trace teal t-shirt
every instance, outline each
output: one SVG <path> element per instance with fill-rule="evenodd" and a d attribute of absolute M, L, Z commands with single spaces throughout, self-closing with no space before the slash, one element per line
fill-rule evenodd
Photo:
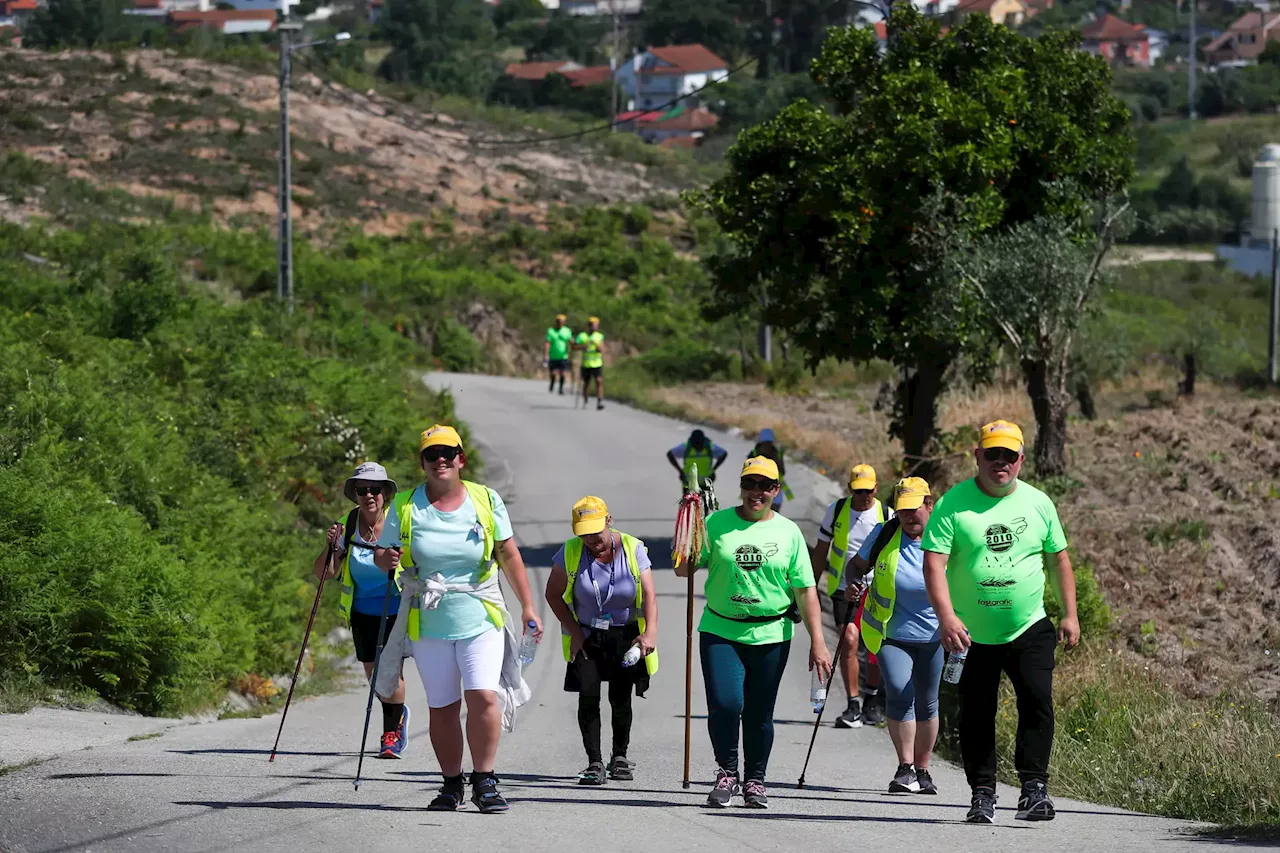
<path fill-rule="evenodd" d="M 742 519 L 734 507 L 713 513 L 706 521 L 707 541 L 700 564 L 706 568 L 705 594 L 706 602 L 698 630 L 738 642 L 753 645 L 790 641 L 795 626 L 787 616 L 764 623 L 746 623 L 723 617 L 770 616 L 786 612 L 793 601 L 792 589 L 804 589 L 815 585 L 807 544 L 801 531 L 793 521 L 777 513 L 770 519 L 753 523 Z"/>
<path fill-rule="evenodd" d="M 922 549 L 948 555 L 947 580 L 954 610 L 967 627 L 972 641 L 983 644 L 1009 643 L 1046 616 L 1043 599 L 1045 585 L 1044 554 L 1062 552 L 1068 545 L 1055 505 L 1047 495 L 1027 483 L 1019 482 L 1012 493 L 999 499 L 985 494 L 972 478 L 953 487 L 937 503 L 922 537 Z"/>
<path fill-rule="evenodd" d="M 568 326 L 563 326 L 558 329 L 553 327 L 547 329 L 546 339 L 549 343 L 548 360 L 566 360 L 568 356 L 568 347 L 573 338 L 573 334 Z"/>
<path fill-rule="evenodd" d="M 433 507 L 427 499 L 424 486 L 414 489 L 411 500 L 412 526 L 411 553 L 420 578 L 440 573 L 446 583 L 478 583 L 483 568 L 484 536 L 473 504 L 469 496 L 456 511 L 445 513 Z M 489 620 L 484 606 L 479 599 L 466 593 L 454 592 L 445 595 L 434 610 L 421 610 L 420 637 L 448 640 L 469 639 L 496 627 Z M 497 543 L 512 537 L 512 528 L 505 505 L 497 493 L 489 490 L 493 499 L 494 537 Z M 388 514 L 380 540 L 384 543 L 396 543 L 400 540 L 399 519 L 394 511 Z"/>

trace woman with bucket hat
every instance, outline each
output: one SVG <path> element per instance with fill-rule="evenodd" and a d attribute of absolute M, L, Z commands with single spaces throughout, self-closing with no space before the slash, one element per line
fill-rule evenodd
<path fill-rule="evenodd" d="M 372 676 L 377 649 L 387 638 L 398 614 L 399 595 L 387 573 L 374 564 L 374 548 L 382 533 L 386 516 L 397 489 L 397 483 L 389 478 L 384 467 L 374 461 L 359 464 L 344 486 L 344 497 L 358 505 L 346 517 L 335 522 L 328 530 L 326 548 L 315 562 L 316 577 L 324 576 L 326 555 L 332 547 L 341 547 L 341 560 L 330 569 L 326 579 L 341 575 L 339 608 L 351 631 L 357 660 L 363 665 L 367 679 Z M 406 746 L 410 711 L 405 702 L 405 689 L 402 676 L 394 693 L 381 700 L 383 712 L 383 732 L 378 758 L 399 760 Z M 385 605 L 387 616 L 385 631 L 378 636 Z"/>
<path fill-rule="evenodd" d="M 580 785 L 604 785 L 607 777 L 630 782 L 635 764 L 627 759 L 632 721 L 632 692 L 642 697 L 659 665 L 656 652 L 657 608 L 648 554 L 642 541 L 613 528 L 607 504 L 596 496 L 587 496 L 575 503 L 570 514 L 573 535 L 554 556 L 545 597 L 562 626 L 564 653 L 567 664 L 565 691 L 579 693 L 578 719 L 589 766 L 577 777 Z M 612 720 L 612 758 L 606 770 L 601 749 L 601 684 L 607 681 Z"/>

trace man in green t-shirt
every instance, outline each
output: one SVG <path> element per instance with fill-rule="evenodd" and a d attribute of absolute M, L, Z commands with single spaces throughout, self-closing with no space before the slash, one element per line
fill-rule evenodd
<path fill-rule="evenodd" d="M 604 349 L 604 336 L 599 331 L 599 319 L 593 316 L 589 318 L 587 331 L 580 332 L 572 345 L 573 349 L 583 351 L 581 372 L 583 403 L 585 410 L 590 394 L 590 383 L 593 378 L 596 386 L 597 410 L 603 409 L 603 380 L 602 376 Z"/>
<path fill-rule="evenodd" d="M 954 655 L 967 649 L 959 684 L 961 710 L 959 734 L 963 762 L 973 796 L 967 822 L 993 824 L 997 765 L 995 723 L 1001 673 L 1007 671 L 1017 698 L 1018 718 L 1015 746 L 1015 763 L 1022 785 L 1016 818 L 1026 820 L 1053 820 L 1056 811 L 1047 793 L 1048 770 L 1053 738 L 1052 675 L 1058 638 L 1070 649 L 1079 641 L 1074 575 L 1067 550 L 1067 541 L 1054 504 L 1042 491 L 1017 480 L 1025 458 L 1022 432 L 1016 425 L 999 419 L 982 427 L 976 457 L 978 475 L 953 487 L 940 499 L 923 534 L 925 582 L 939 622 L 943 646 Z M 1056 632 L 1043 605 L 1046 570 L 1052 579 L 1064 614 Z"/>
<path fill-rule="evenodd" d="M 556 316 L 554 326 L 547 329 L 544 346 L 544 366 L 549 369 L 550 381 L 549 392 L 555 391 L 557 375 L 559 379 L 559 394 L 564 395 L 564 382 L 569 363 L 569 347 L 573 340 L 573 334 L 566 324 L 566 315 L 560 314 Z"/>

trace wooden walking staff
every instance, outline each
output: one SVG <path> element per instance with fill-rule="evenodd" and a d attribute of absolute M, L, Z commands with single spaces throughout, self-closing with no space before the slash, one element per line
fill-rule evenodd
<path fill-rule="evenodd" d="M 684 495 L 680 501 L 673 544 L 673 564 L 676 568 L 688 566 L 686 613 L 686 658 L 684 756 L 682 789 L 690 788 L 692 661 L 693 654 L 692 643 L 695 585 L 694 573 L 706 540 L 705 516 L 719 507 L 709 480 L 703 479 L 699 491 L 692 491 L 695 487 L 686 482 Z"/>

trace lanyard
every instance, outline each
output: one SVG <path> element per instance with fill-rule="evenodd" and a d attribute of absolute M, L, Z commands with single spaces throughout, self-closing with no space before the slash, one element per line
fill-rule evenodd
<path fill-rule="evenodd" d="M 614 542 L 614 561 L 609 564 L 609 581 L 606 593 L 602 598 L 600 592 L 600 588 L 596 579 L 594 572 L 589 564 L 587 571 L 589 579 L 593 588 L 597 606 L 597 612 L 601 614 L 605 613 L 604 603 L 610 599 L 615 583 L 614 567 L 618 557 L 618 544 Z M 592 557 L 592 563 L 596 562 Z"/>

